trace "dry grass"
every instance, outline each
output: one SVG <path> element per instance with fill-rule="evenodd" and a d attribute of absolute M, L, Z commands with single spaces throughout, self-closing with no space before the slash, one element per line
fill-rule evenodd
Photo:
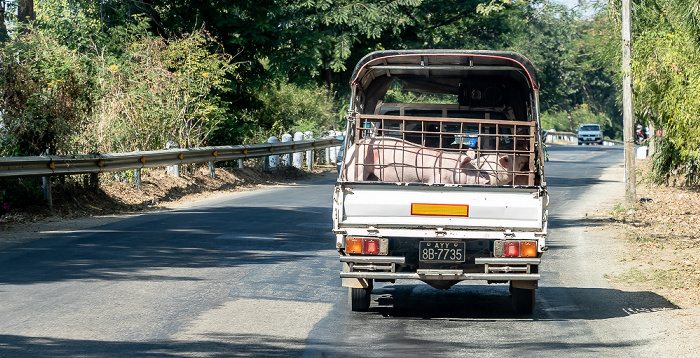
<path fill-rule="evenodd" d="M 631 248 L 624 258 L 631 267 L 627 272 L 614 278 L 615 280 L 642 286 L 664 296 L 672 302 L 682 307 L 700 306 L 700 236 L 697 231 L 700 227 L 700 193 L 696 190 L 678 187 L 667 187 L 648 184 L 643 178 L 649 170 L 649 161 L 638 161 L 637 170 L 642 180 L 637 186 L 637 196 L 642 198 L 633 210 L 614 209 L 612 213 L 613 218 L 623 227 Z"/>

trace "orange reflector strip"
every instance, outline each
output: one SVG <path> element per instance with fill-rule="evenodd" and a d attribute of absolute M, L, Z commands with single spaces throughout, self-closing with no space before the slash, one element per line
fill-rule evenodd
<path fill-rule="evenodd" d="M 436 216 L 454 216 L 469 217 L 469 205 L 463 204 L 437 204 L 415 203 L 411 203 L 411 215 Z"/>
<path fill-rule="evenodd" d="M 536 242 L 532 241 L 523 241 L 521 242 L 520 243 L 520 257 L 537 257 L 537 246 Z"/>

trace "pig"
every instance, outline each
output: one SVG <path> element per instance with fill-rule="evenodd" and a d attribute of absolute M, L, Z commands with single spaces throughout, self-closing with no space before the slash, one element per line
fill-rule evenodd
<path fill-rule="evenodd" d="M 529 160 L 527 156 L 520 155 L 504 154 L 485 154 L 476 159 L 476 163 L 479 169 L 488 176 L 490 185 L 506 185 L 513 184 L 514 174 L 520 174 L 528 164 Z M 515 175 L 519 179 L 516 184 L 518 185 L 522 184 L 521 176 Z"/>
<path fill-rule="evenodd" d="M 374 180 L 388 182 L 408 182 L 454 184 L 488 184 L 488 178 L 471 164 L 472 157 L 464 153 L 448 152 L 430 149 L 401 139 L 387 137 L 363 138 L 358 144 L 358 153 L 355 152 L 356 145 L 351 145 L 345 158 L 345 179 L 352 181 L 359 181 Z M 358 170 L 355 180 L 356 170 Z"/>

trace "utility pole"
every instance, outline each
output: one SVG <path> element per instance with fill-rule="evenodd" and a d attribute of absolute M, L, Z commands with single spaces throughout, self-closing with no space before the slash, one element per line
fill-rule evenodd
<path fill-rule="evenodd" d="M 631 17 L 630 0 L 622 0 L 622 59 L 623 85 L 623 133 L 625 164 L 625 203 L 629 206 L 636 204 L 636 184 L 635 161 L 634 120 L 633 113 L 632 80 L 631 57 Z"/>

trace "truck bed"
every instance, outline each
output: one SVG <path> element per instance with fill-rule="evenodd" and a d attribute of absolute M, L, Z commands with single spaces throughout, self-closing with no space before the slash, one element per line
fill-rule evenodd
<path fill-rule="evenodd" d="M 470 230 L 473 235 L 484 238 L 492 231 L 498 233 L 497 237 L 502 237 L 504 230 L 529 232 L 541 231 L 546 220 L 544 208 L 547 204 L 539 187 L 505 187 L 458 185 L 443 185 L 352 182 L 338 182 L 335 195 L 336 201 L 335 206 L 337 218 L 336 231 L 358 234 L 367 234 L 367 230 L 383 231 L 387 235 L 398 230 L 406 232 L 402 236 L 436 236 L 436 230 L 441 231 L 443 237 L 457 236 L 464 237 L 464 230 Z"/>

